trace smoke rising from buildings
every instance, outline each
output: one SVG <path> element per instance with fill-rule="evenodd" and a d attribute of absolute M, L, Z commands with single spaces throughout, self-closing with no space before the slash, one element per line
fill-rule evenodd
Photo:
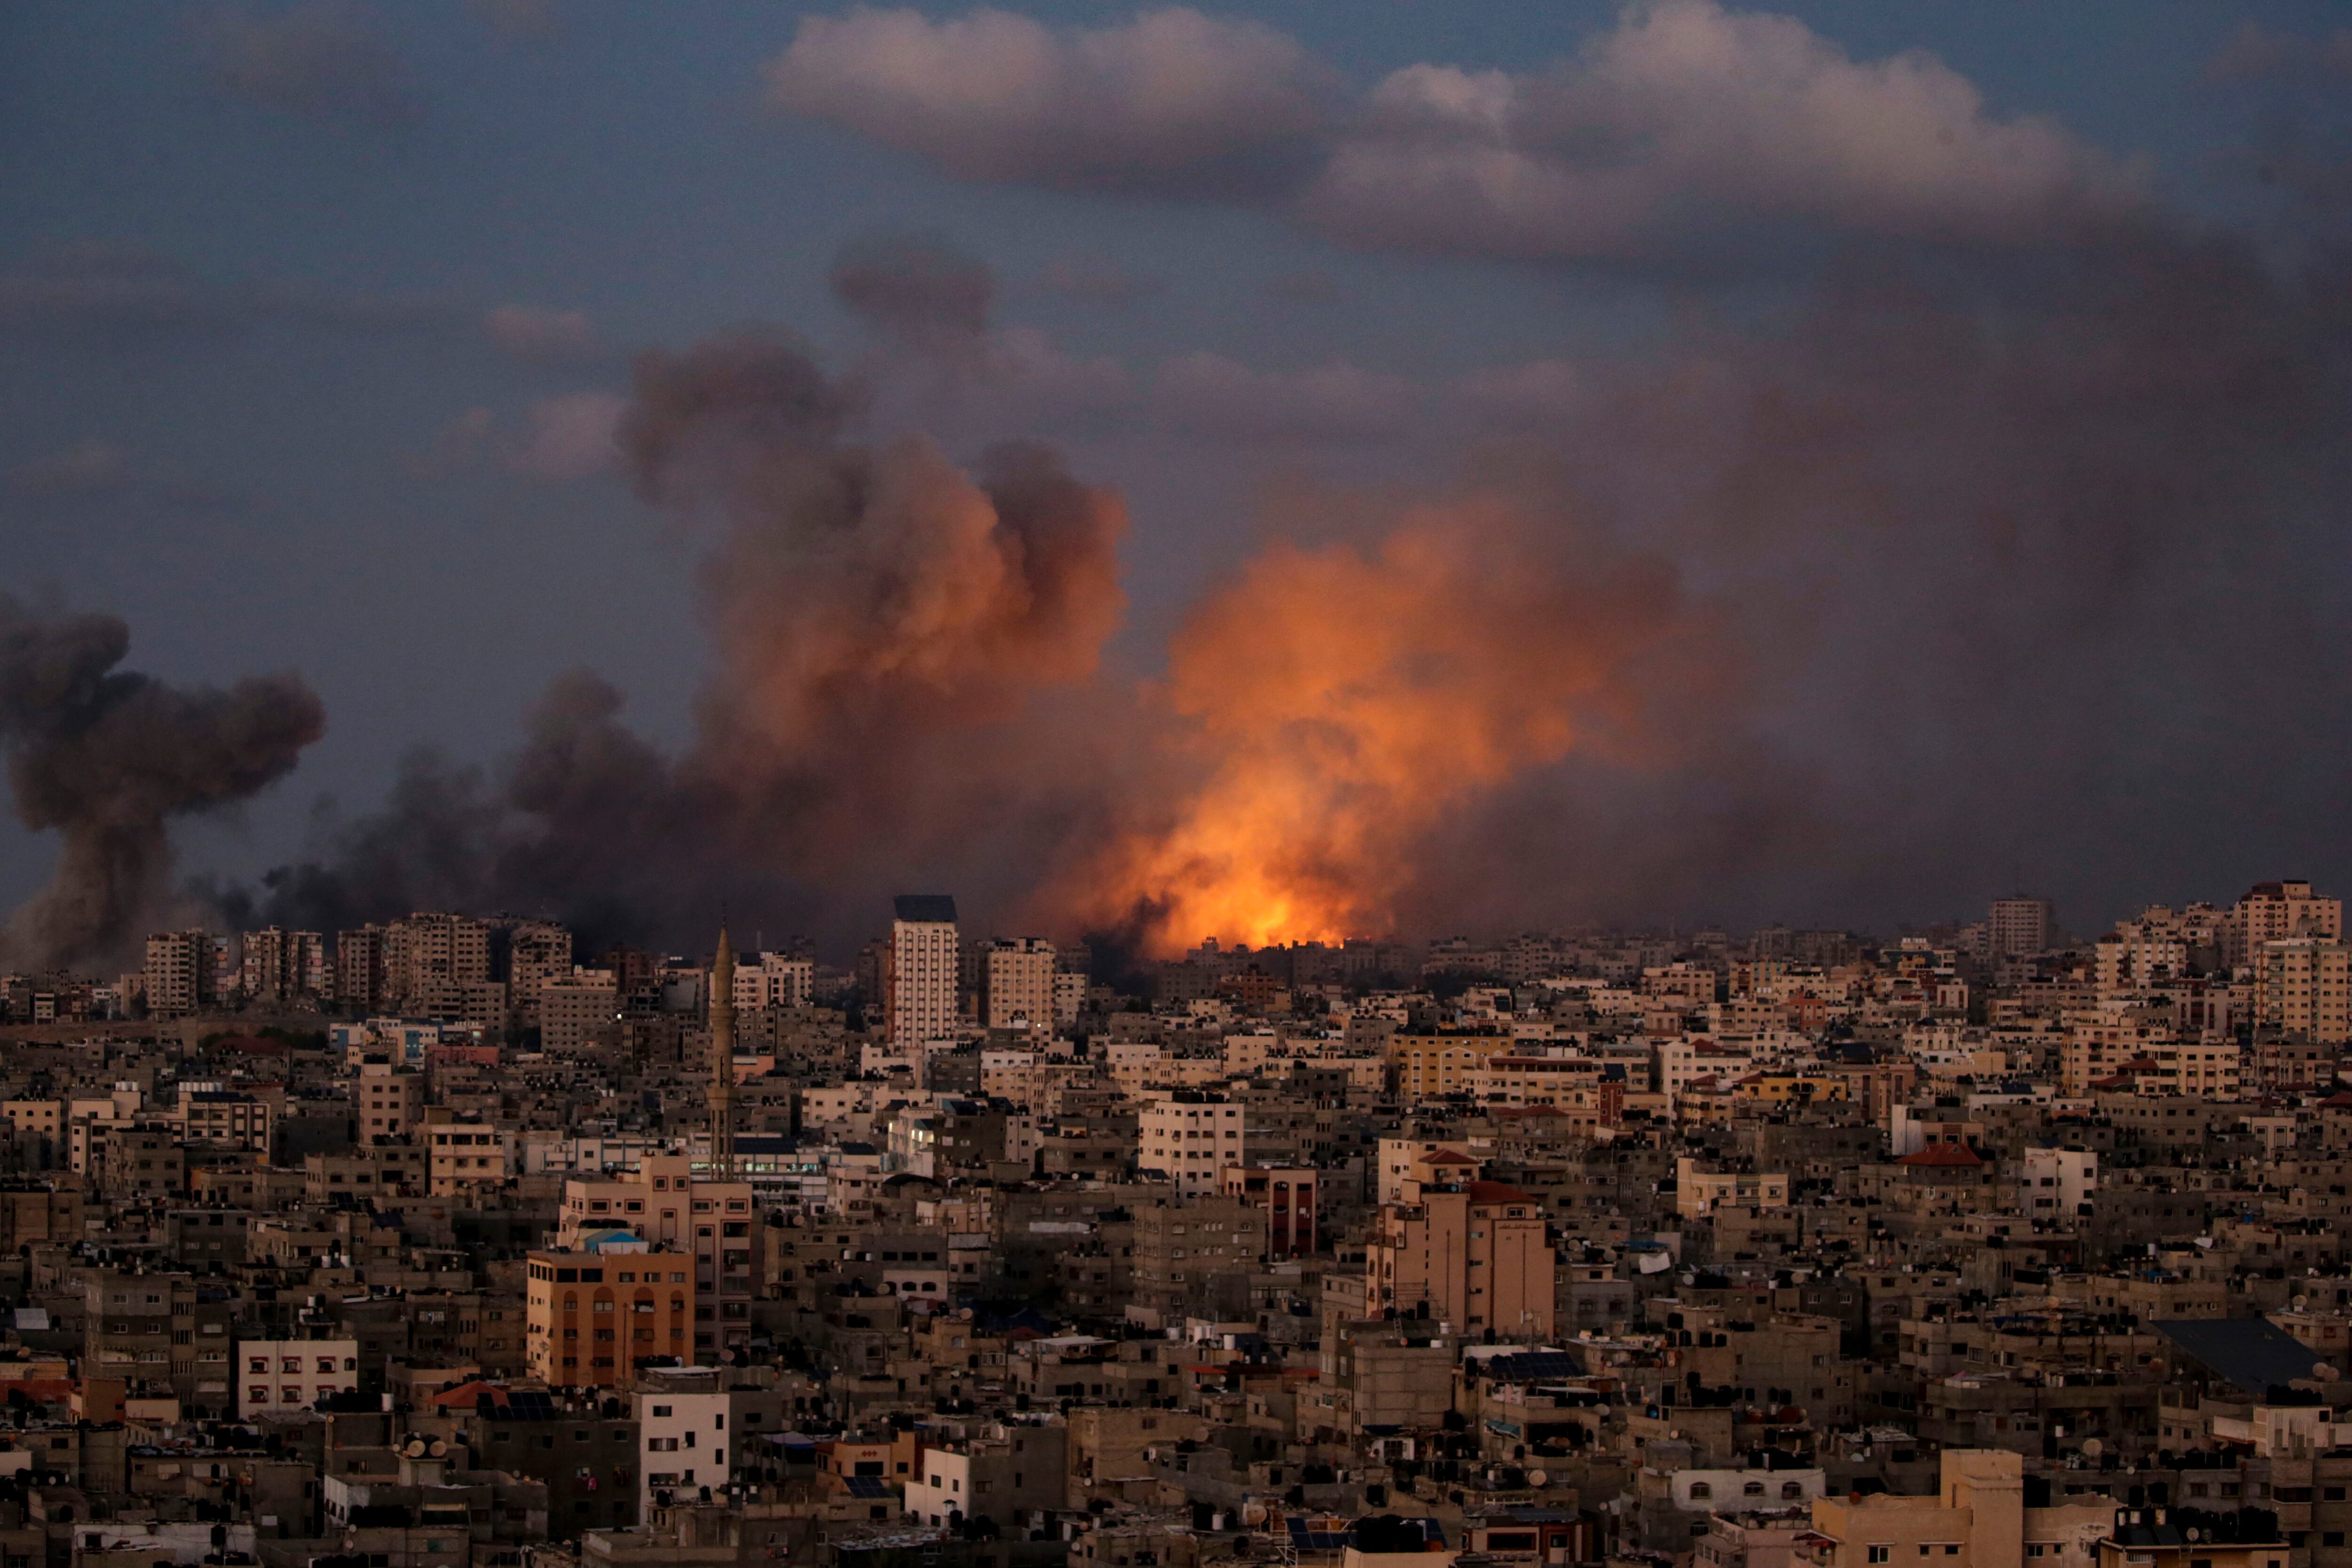
<path fill-rule="evenodd" d="M 1089 808 L 1101 771 L 1074 758 L 1117 725 L 1073 723 L 1072 699 L 1087 700 L 1101 648 L 1123 612 L 1116 552 L 1126 514 L 1112 493 L 1077 482 L 1045 447 L 1003 445 L 961 467 L 920 437 L 858 446 L 841 437 L 858 399 L 787 336 L 753 331 L 642 358 L 617 440 L 640 494 L 709 539 L 701 584 L 718 668 L 700 701 L 697 741 L 670 758 L 626 729 L 615 689 L 584 671 L 557 683 L 495 782 L 422 757 L 412 763 L 389 811 L 327 832 L 314 858 L 272 875 L 255 916 L 322 928 L 396 914 L 426 902 L 557 913 L 607 936 L 694 929 L 719 900 L 817 925 L 849 888 L 879 899 L 894 879 L 959 863 L 979 889 L 1008 902 L 1051 855 L 1062 826 Z"/>
<path fill-rule="evenodd" d="M 129 649 L 129 629 L 119 618 L 97 614 L 42 614 L 0 594 L 0 742 L 7 751 L 15 810 L 26 827 L 60 836 L 59 860 L 50 882 L 14 916 L 4 936 L 7 959 L 37 968 L 120 962 L 128 955 L 168 896 L 170 819 L 244 801 L 292 769 L 301 751 L 323 732 L 324 710 L 314 693 L 294 675 L 247 678 L 226 690 L 177 689 L 119 667 Z"/>
<path fill-rule="evenodd" d="M 1339 939 L 1390 929 L 1422 839 L 1439 819 L 1523 772 L 1581 750 L 1631 763 L 1664 740 L 1655 710 L 1715 705 L 1723 679 L 1702 666 L 1727 658 L 1706 609 L 1687 604 L 1672 566 L 1654 556 L 1630 556 L 1573 519 L 1497 488 L 1411 510 L 1377 544 L 1274 545 L 1197 610 L 1175 640 L 1162 695 L 1177 763 L 1200 776 L 1166 805 L 1164 818 L 1122 834 L 1057 896 L 1104 926 L 1139 919 L 1146 944 L 1169 952 L 1209 935 L 1251 942 Z"/>
<path fill-rule="evenodd" d="M 900 887 L 950 885 L 982 919 L 1057 931 L 1118 924 L 1146 947 L 1669 915 L 1890 921 L 1971 905 L 2019 865 L 2061 868 L 2053 890 L 2078 910 L 2313 867 L 2314 826 L 2342 815 L 2352 769 L 2340 622 L 2352 585 L 2340 549 L 2352 412 L 2352 274 L 2339 245 L 2305 235 L 2292 264 L 2253 244 L 2149 217 L 1996 249 L 1858 242 L 1776 314 L 1685 323 L 1614 357 L 1504 366 L 1395 398 L 1397 439 L 1454 459 L 1461 478 L 1412 489 L 1296 484 L 1264 503 L 1265 548 L 1196 605 L 1157 669 L 1124 668 L 1106 653 L 1123 616 L 1121 500 L 1035 444 L 958 455 L 925 437 L 869 435 L 877 382 L 993 341 L 992 276 L 934 243 L 867 245 L 845 256 L 835 286 L 895 352 L 836 377 L 789 336 L 751 331 L 643 358 L 617 441 L 644 498 L 705 542 L 702 597 L 716 658 L 690 745 L 667 755 L 627 728 L 617 688 L 586 673 L 558 683 L 495 776 L 418 759 L 384 813 L 325 831 L 307 862 L 273 875 L 254 914 L 320 929 L 440 904 L 562 915 L 604 935 L 692 934 L 719 900 L 845 945 Z M 1251 439 L 1193 421 L 1176 433 L 1198 444 Z"/>

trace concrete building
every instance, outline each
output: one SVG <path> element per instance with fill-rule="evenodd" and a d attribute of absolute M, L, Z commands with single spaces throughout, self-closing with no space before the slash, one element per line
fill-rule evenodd
<path fill-rule="evenodd" d="M 525 1324 L 526 1357 L 531 1374 L 552 1387 L 615 1387 L 643 1362 L 689 1359 L 694 1338 L 696 1290 L 691 1259 L 675 1252 L 613 1250 L 533 1250 L 528 1254 Z"/>
<path fill-rule="evenodd" d="M 980 956 L 982 1018 L 991 1030 L 1021 1027 L 1053 1028 L 1057 1016 L 1055 996 L 1056 951 L 1053 943 L 1038 937 L 993 940 L 984 944 Z"/>
<path fill-rule="evenodd" d="M 618 1037 L 619 993 L 614 978 L 608 971 L 575 970 L 569 978 L 542 981 L 539 992 L 542 1049 L 557 1056 L 574 1057 L 595 1046 L 613 1044 Z"/>
<path fill-rule="evenodd" d="M 236 1415 L 243 1420 L 314 1408 L 332 1395 L 357 1391 L 359 1372 L 359 1344 L 355 1338 L 305 1338 L 290 1339 L 237 1339 L 234 1348 Z"/>
<path fill-rule="evenodd" d="M 1406 1202 L 1382 1206 L 1374 1220 L 1366 1257 L 1368 1316 L 1391 1311 L 1451 1323 L 1466 1334 L 1492 1330 L 1502 1339 L 1539 1340 L 1552 1332 L 1555 1255 L 1547 1241 L 1541 1207 L 1531 1195 L 1500 1183 L 1475 1180 L 1450 1185 L 1409 1184 Z"/>
<path fill-rule="evenodd" d="M 159 1018 L 184 1017 L 218 999 L 215 983 L 215 947 L 211 934 L 200 929 L 155 933 L 147 938 L 143 978 L 149 1016 Z"/>
<path fill-rule="evenodd" d="M 2019 1207 L 2030 1218 L 2071 1221 L 2082 1205 L 2089 1202 L 2098 1187 L 2099 1162 L 2097 1152 L 2086 1149 L 2037 1147 L 2024 1151 Z"/>
<path fill-rule="evenodd" d="M 1265 1252 L 1269 1258 L 1307 1257 L 1319 1250 L 1318 1197 L 1322 1173 L 1308 1167 L 1255 1165 L 1227 1167 L 1220 1173 L 1222 1193 L 1264 1211 L 1266 1215 Z"/>
<path fill-rule="evenodd" d="M 788 953 L 762 952 L 735 965 L 732 985 L 734 1003 L 739 1011 L 808 1006 L 813 999 L 815 964 L 812 958 Z"/>
<path fill-rule="evenodd" d="M 693 1258 L 697 1322 L 685 1354 L 687 1359 L 709 1361 L 747 1345 L 751 1336 L 750 1313 L 761 1267 L 754 1252 L 765 1226 L 756 1224 L 753 1191 L 749 1181 L 716 1182 L 699 1176 L 689 1155 L 664 1154 L 643 1157 L 635 1170 L 597 1178 L 574 1178 L 565 1181 L 556 1245 L 567 1247 L 583 1246 L 599 1233 L 618 1230 Z"/>
<path fill-rule="evenodd" d="M 380 1011 L 389 1000 L 385 973 L 386 938 L 385 929 L 372 924 L 341 931 L 336 935 L 334 963 L 334 997 L 345 1010 L 372 1014 Z"/>
<path fill-rule="evenodd" d="M 1992 900 L 1987 921 L 1987 932 L 1990 948 L 1995 956 L 2024 956 L 2042 952 L 2051 945 L 2056 933 L 2053 904 L 2049 899 L 2020 894 Z"/>
<path fill-rule="evenodd" d="M 923 1525 L 944 1526 L 959 1513 L 966 1521 L 988 1520 L 1003 1529 L 1027 1522 L 1031 1515 L 1064 1507 L 1067 1455 L 1066 1430 L 1058 1421 L 992 1425 L 973 1436 L 939 1447 L 925 1445 L 905 1489 L 906 1510 Z"/>
<path fill-rule="evenodd" d="M 2268 942 L 2306 938 L 2333 942 L 2343 939 L 2341 900 L 2315 894 L 2308 880 L 2286 879 L 2255 884 L 2219 923 L 2223 962 L 2234 967 L 2252 963 L 2252 956 Z"/>
<path fill-rule="evenodd" d="M 2256 1027 L 2312 1043 L 2339 1045 L 2352 1041 L 2352 950 L 2335 938 L 2309 935 L 2268 940 L 2250 951 L 2255 973 Z"/>
<path fill-rule="evenodd" d="M 958 995 L 961 958 L 954 900 L 946 895 L 905 895 L 898 898 L 881 976 L 886 1035 L 892 1050 L 902 1058 L 918 1058 L 925 1050 L 954 1039 L 959 1021 Z"/>
<path fill-rule="evenodd" d="M 420 1130 L 424 1118 L 426 1086 L 424 1075 L 401 1069 L 389 1062 L 364 1062 L 352 1086 L 355 1135 L 362 1144 L 377 1138 L 402 1138 Z"/>
<path fill-rule="evenodd" d="M 427 1148 L 429 1193 L 436 1197 L 502 1184 L 514 1171 L 514 1154 L 508 1129 L 476 1119 L 429 1121 L 419 1132 Z M 446 1110 L 427 1113 L 446 1116 Z"/>
<path fill-rule="evenodd" d="M 516 922 L 507 934 L 509 1005 L 519 1026 L 529 1027 L 541 1024 L 541 999 L 545 984 L 569 977 L 573 968 L 572 935 L 566 927 L 548 921 L 524 921 Z"/>
<path fill-rule="evenodd" d="M 492 982 L 490 929 L 486 921 L 446 912 L 416 912 L 392 925 L 386 933 L 385 954 L 388 990 L 394 1003 L 419 1011 L 430 1010 L 433 1003 L 466 988 L 489 985 Z"/>
<path fill-rule="evenodd" d="M 267 1154 L 272 1148 L 276 1108 L 270 1099 L 217 1089 L 194 1089 L 183 1086 L 176 1114 L 186 1142 L 227 1146 Z"/>
<path fill-rule="evenodd" d="M 1188 1198 L 1215 1194 L 1220 1190 L 1223 1169 L 1244 1163 L 1245 1119 L 1243 1108 L 1216 1094 L 1179 1089 L 1164 1100 L 1145 1105 L 1138 1114 L 1139 1170 L 1162 1172 L 1176 1187 L 1179 1195 Z"/>
<path fill-rule="evenodd" d="M 770 1378 L 764 1385 L 730 1369 L 648 1367 L 640 1371 L 634 1403 L 640 1441 L 639 1518 L 651 1518 L 654 1508 L 709 1489 L 717 1494 L 741 1471 L 759 1469 L 773 1460 L 769 1438 L 785 1429 L 782 1399 Z"/>

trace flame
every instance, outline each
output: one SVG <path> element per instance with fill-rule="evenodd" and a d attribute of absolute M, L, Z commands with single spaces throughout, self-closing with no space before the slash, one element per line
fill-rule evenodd
<path fill-rule="evenodd" d="M 1145 945 L 1163 956 L 1206 937 L 1256 945 L 1385 933 L 1413 876 L 1417 843 L 1457 806 L 1523 772 L 1623 732 L 1634 716 L 1627 667 L 1656 640 L 1671 616 L 1675 585 L 1664 569 L 1593 552 L 1587 570 L 1570 575 L 1528 548 L 1528 519 L 1513 501 L 1489 497 L 1410 511 L 1378 547 L 1273 545 L 1192 614 L 1174 641 L 1162 699 L 1180 722 L 1175 744 L 1197 783 L 1157 826 L 1119 839 L 1089 870 L 1091 917 L 1115 921 L 1145 910 Z"/>

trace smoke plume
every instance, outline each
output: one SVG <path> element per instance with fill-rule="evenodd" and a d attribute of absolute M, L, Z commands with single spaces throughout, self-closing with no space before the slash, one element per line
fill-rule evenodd
<path fill-rule="evenodd" d="M 876 899 L 939 864 L 961 868 L 969 885 L 1008 903 L 1047 862 L 1066 825 L 1094 808 L 1101 768 L 1075 759 L 1117 725 L 1070 724 L 1071 702 L 1091 700 L 1099 652 L 1122 615 L 1117 552 L 1126 516 L 1112 493 L 1080 483 L 1043 447 L 999 446 L 963 467 L 920 437 L 862 446 L 843 438 L 858 400 L 784 334 L 753 331 L 642 358 L 617 441 L 640 494 L 710 539 L 702 575 L 704 609 L 719 656 L 692 745 L 668 757 L 625 726 L 617 690 L 584 671 L 557 683 L 534 713 L 524 744 L 494 782 L 421 756 L 410 763 L 390 811 L 327 833 L 312 858 L 272 876 L 256 913 L 325 929 L 436 904 L 560 914 L 604 937 L 698 931 L 722 902 L 819 930 L 844 897 Z"/>
<path fill-rule="evenodd" d="M 2314 867 L 2312 827 L 2347 806 L 2349 673 L 2331 634 L 2352 594 L 2338 540 L 2352 484 L 2352 270 L 2332 247 L 2293 268 L 2245 240 L 2149 222 L 2026 255 L 1858 247 L 1794 310 L 1732 324 L 1700 316 L 1620 359 L 1497 367 L 1422 395 L 1410 439 L 1464 438 L 1464 479 L 1410 495 L 1297 486 L 1266 505 L 1267 547 L 1194 608 L 1155 679 L 1104 663 L 1120 616 L 1121 502 L 1038 447 L 1001 447 L 962 463 L 923 437 L 860 442 L 861 396 L 784 336 L 744 333 L 643 359 L 617 444 L 642 495 L 709 542 L 702 595 L 718 658 L 692 745 L 668 757 L 626 729 L 614 689 L 587 676 L 559 686 L 495 783 L 419 763 L 392 819 L 362 823 L 274 885 L 272 913 L 316 924 L 434 901 L 558 912 L 605 931 L 696 931 L 722 897 L 845 944 L 898 886 L 951 885 L 973 910 L 1055 932 L 1116 924 L 1146 947 L 1674 915 L 1885 921 L 1970 906 L 2027 867 L 2074 868 L 2048 880 L 2064 905 L 2099 911 Z M 986 324 L 968 272 L 923 261 L 945 290 L 862 273 L 881 318 Z"/>
<path fill-rule="evenodd" d="M 1165 952 L 1209 935 L 1255 943 L 1381 933 L 1391 928 L 1422 839 L 1439 820 L 1522 773 L 1580 750 L 1633 763 L 1667 740 L 1659 710 L 1715 707 L 1721 681 L 1695 668 L 1692 647 L 1717 642 L 1710 614 L 1688 602 L 1668 563 L 1616 550 L 1577 520 L 1498 489 L 1412 510 L 1374 546 L 1275 544 L 1195 612 L 1175 641 L 1163 694 L 1176 767 L 1199 773 L 1159 824 L 1121 837 L 1066 893 L 1087 920 L 1113 925 L 1140 910 L 1147 942 Z"/>
<path fill-rule="evenodd" d="M 61 851 L 53 879 L 13 918 L 5 941 L 12 960 L 39 969 L 124 961 L 165 899 L 171 859 L 166 824 L 176 816 L 224 807 L 251 796 L 292 769 L 301 750 L 323 733 L 323 707 L 307 685 L 292 675 L 249 678 L 226 689 L 179 689 L 118 667 L 128 650 L 128 627 L 116 617 L 91 614 L 43 616 L 0 594 L 0 742 L 8 751 L 15 808 L 27 828 L 58 833 Z"/>

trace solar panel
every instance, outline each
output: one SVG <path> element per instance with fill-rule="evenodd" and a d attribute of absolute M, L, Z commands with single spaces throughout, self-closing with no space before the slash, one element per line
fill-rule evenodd
<path fill-rule="evenodd" d="M 1548 1352 L 1509 1354 L 1486 1358 L 1482 1364 L 1488 1376 L 1501 1381 L 1580 1374 L 1584 1369 L 1580 1357 L 1568 1352 Z"/>
<path fill-rule="evenodd" d="M 846 1479 L 851 1497 L 861 1499 L 883 1499 L 891 1495 L 887 1483 L 880 1478 L 866 1476 L 854 1476 Z"/>

